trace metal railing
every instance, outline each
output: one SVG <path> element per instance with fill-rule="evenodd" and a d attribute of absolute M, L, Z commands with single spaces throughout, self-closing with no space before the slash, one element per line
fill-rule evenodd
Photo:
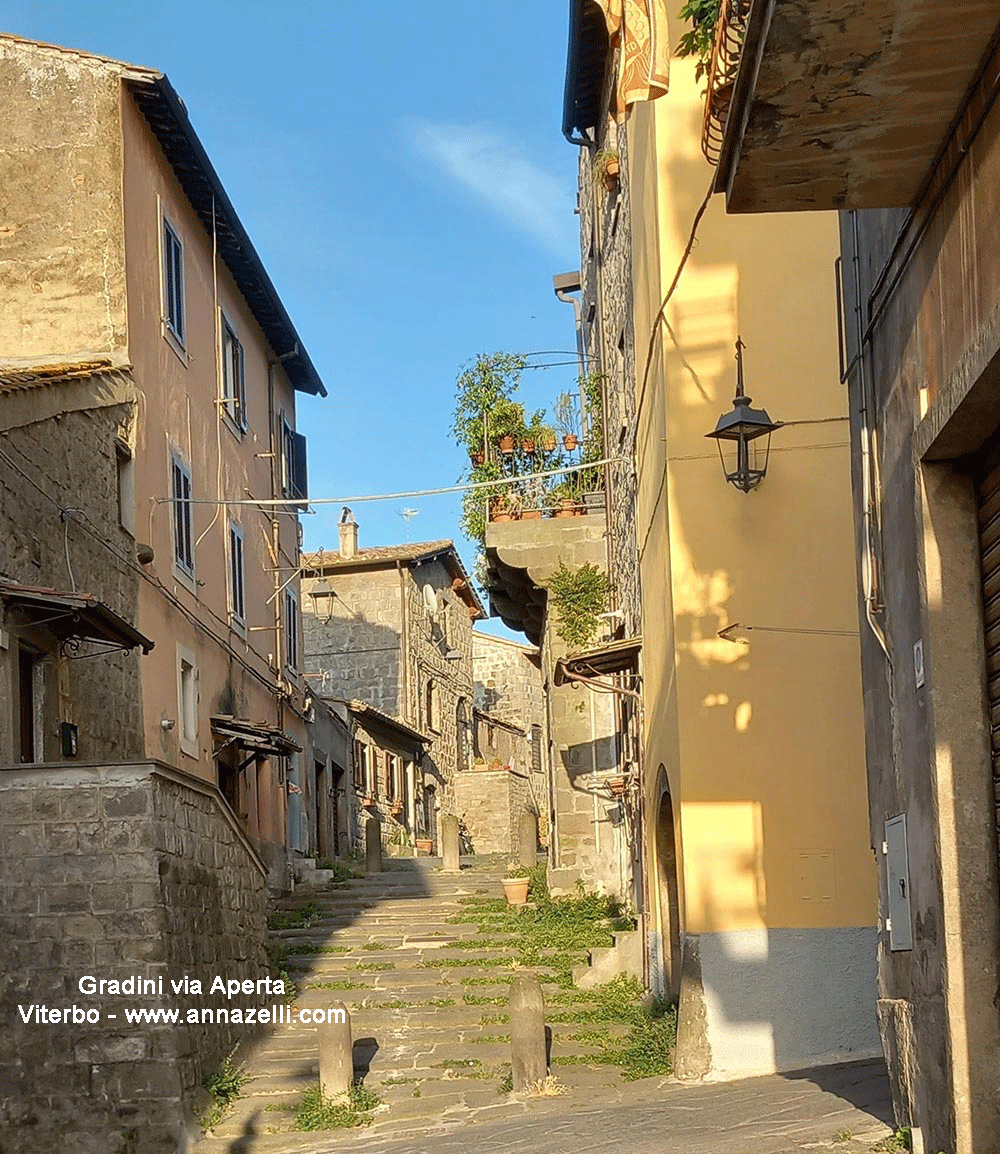
<path fill-rule="evenodd" d="M 712 165 L 718 164 L 731 104 L 751 4 L 751 0 L 722 0 L 712 53 L 707 71 L 707 87 L 702 138 L 702 152 Z"/>

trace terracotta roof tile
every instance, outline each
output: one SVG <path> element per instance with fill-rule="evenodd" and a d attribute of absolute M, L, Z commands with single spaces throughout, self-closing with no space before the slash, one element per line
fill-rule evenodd
<path fill-rule="evenodd" d="M 431 542 L 413 543 L 359 548 L 352 558 L 343 558 L 339 552 L 322 550 L 302 554 L 302 568 L 307 569 L 326 569 L 344 566 L 359 566 L 396 561 L 416 561 L 454 548 L 453 541 L 445 539 Z"/>

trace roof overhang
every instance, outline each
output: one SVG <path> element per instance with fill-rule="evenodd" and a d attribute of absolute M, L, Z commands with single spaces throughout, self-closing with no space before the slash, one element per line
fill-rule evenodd
<path fill-rule="evenodd" d="M 67 592 L 3 582 L 0 586 L 0 598 L 7 606 L 15 606 L 24 612 L 31 624 L 45 627 L 62 642 L 72 643 L 86 641 L 104 644 L 115 650 L 141 648 L 145 655 L 154 647 L 154 642 L 142 634 L 128 622 L 95 597 L 85 593 Z"/>
<path fill-rule="evenodd" d="M 576 145 L 585 145 L 593 143 L 601 112 L 601 99 L 609 47 L 606 19 L 596 0 L 570 0 L 569 30 L 563 113 L 562 132 L 569 142 Z"/>
<path fill-rule="evenodd" d="M 996 45 L 999 16 L 996 5 L 977 0 L 877 0 L 752 0 L 723 137 L 715 188 L 725 193 L 729 213 L 902 207 L 916 203 L 978 78 Z"/>
<path fill-rule="evenodd" d="M 401 738 L 420 747 L 431 743 L 431 736 L 386 713 L 367 703 L 355 700 L 348 703 L 348 711 L 368 726 L 374 726 L 389 732 L 397 739 Z"/>
<path fill-rule="evenodd" d="M 558 570 L 560 561 L 573 568 L 588 563 L 606 565 L 605 517 L 603 511 L 582 517 L 555 519 L 544 518 L 506 522 L 490 522 L 487 527 L 485 546 L 487 588 L 492 612 L 510 629 L 523 632 L 534 645 L 540 646 L 545 626 L 547 603 L 546 583 Z"/>
<path fill-rule="evenodd" d="M 158 73 L 134 73 L 125 78 L 125 82 L 171 165 L 188 199 L 209 235 L 216 233 L 219 253 L 238 286 L 289 381 L 297 391 L 326 397 L 327 392 L 263 265 L 189 119 L 182 101 L 165 76 Z"/>
<path fill-rule="evenodd" d="M 589 678 L 607 676 L 625 672 L 638 672 L 638 661 L 642 647 L 642 636 L 611 642 L 601 647 L 558 660 L 554 672 L 554 682 L 559 687 L 574 676 Z"/>
<path fill-rule="evenodd" d="M 280 729 L 261 723 L 256 723 L 226 715 L 211 716 L 211 727 L 213 735 L 222 739 L 228 744 L 232 744 L 257 756 L 283 756 L 302 751 L 302 747 Z"/>

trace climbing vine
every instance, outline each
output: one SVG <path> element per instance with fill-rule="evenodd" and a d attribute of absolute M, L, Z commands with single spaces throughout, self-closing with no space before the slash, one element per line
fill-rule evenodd
<path fill-rule="evenodd" d="M 696 80 L 705 75 L 709 67 L 720 10 L 720 0 L 687 0 L 680 12 L 680 17 L 691 22 L 691 27 L 681 36 L 676 53 L 679 57 L 693 56 L 697 58 L 696 71 Z"/>
<path fill-rule="evenodd" d="M 548 583 L 548 590 L 558 616 L 557 635 L 572 649 L 581 649 L 593 640 L 601 625 L 600 614 L 605 611 L 610 586 L 607 574 L 596 565 L 588 563 L 575 570 L 568 568 L 561 560 L 558 569 Z"/>

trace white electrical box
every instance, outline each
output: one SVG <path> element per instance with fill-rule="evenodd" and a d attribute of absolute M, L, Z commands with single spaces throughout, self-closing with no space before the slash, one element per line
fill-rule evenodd
<path fill-rule="evenodd" d="M 912 950 L 912 934 L 907 844 L 906 815 L 902 814 L 885 821 L 885 854 L 887 877 L 889 943 L 891 951 Z"/>

